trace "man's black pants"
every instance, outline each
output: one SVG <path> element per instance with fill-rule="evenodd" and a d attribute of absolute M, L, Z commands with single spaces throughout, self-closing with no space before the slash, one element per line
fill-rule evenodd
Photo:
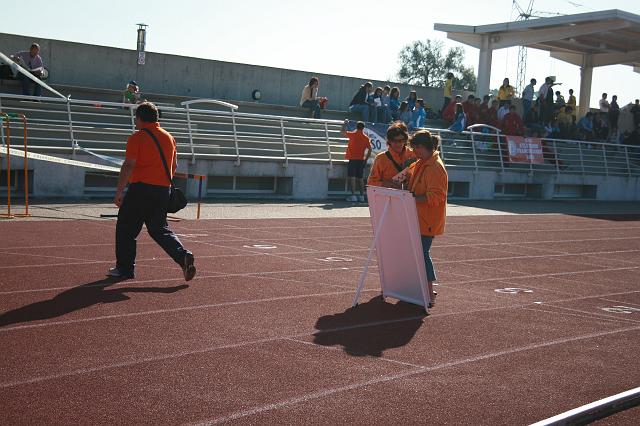
<path fill-rule="evenodd" d="M 144 223 L 150 236 L 157 242 L 172 259 L 182 267 L 184 262 L 185 253 L 191 253 L 184 248 L 180 241 L 169 227 L 167 220 L 167 208 L 169 196 L 169 188 L 141 183 L 134 183 L 129 186 L 118 214 L 116 229 L 116 266 L 122 274 L 134 274 L 136 251 L 136 240 Z"/>

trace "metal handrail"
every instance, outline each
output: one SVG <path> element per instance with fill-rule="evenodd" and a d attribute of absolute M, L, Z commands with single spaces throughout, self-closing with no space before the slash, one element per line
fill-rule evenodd
<path fill-rule="evenodd" d="M 291 161 L 307 161 L 326 162 L 330 168 L 334 162 L 342 162 L 347 140 L 339 134 L 343 120 L 325 120 L 238 112 L 235 105 L 212 99 L 185 101 L 179 106 L 161 106 L 163 127 L 172 132 L 177 141 L 180 156 L 189 156 L 192 161 L 202 158 L 234 158 L 238 166 L 243 159 L 256 158 L 275 159 L 287 164 Z M 444 129 L 429 129 L 441 136 L 443 152 L 447 152 L 447 167 L 463 169 L 565 174 L 574 173 L 625 176 L 640 176 L 640 169 L 637 165 L 638 149 L 632 146 L 599 142 L 585 142 L 562 139 L 542 138 L 547 143 L 545 151 L 545 164 L 516 164 L 503 157 L 502 136 L 497 128 L 486 125 L 475 125 L 462 132 L 455 132 Z M 7 94 L 0 93 L 0 108 L 6 111 L 28 111 L 30 118 L 30 149 L 52 151 L 74 152 L 75 146 L 86 146 L 97 151 L 124 152 L 126 136 L 134 126 L 133 118 L 136 105 L 120 103 Z M 546 158 L 549 150 L 564 163 L 563 167 Z M 209 103 L 230 109 L 228 111 L 203 109 Z M 481 136 L 490 136 L 487 146 L 475 144 Z M 478 127 L 490 128 L 495 132 L 488 135 L 478 131 Z M 11 102 L 40 100 L 40 102 L 15 104 Z M 64 131 L 68 132 L 68 139 L 61 136 Z"/>

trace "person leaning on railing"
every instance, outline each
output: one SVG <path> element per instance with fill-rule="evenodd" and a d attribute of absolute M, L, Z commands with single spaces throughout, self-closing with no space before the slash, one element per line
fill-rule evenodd
<path fill-rule="evenodd" d="M 418 160 L 409 167 L 409 176 L 408 189 L 414 194 L 417 210 L 425 264 L 427 275 L 427 290 L 431 295 L 430 308 L 435 302 L 436 293 L 433 289 L 433 282 L 437 279 L 433 263 L 429 253 L 434 238 L 444 233 L 445 227 L 448 184 L 448 175 L 439 154 L 440 138 L 426 130 L 419 130 L 410 138 L 410 145 L 413 149 Z"/>
<path fill-rule="evenodd" d="M 376 156 L 368 178 L 367 185 L 374 186 L 397 188 L 402 186 L 391 179 L 410 165 L 415 159 L 415 153 L 407 146 L 408 136 L 408 129 L 404 122 L 396 121 L 387 129 L 386 138 L 388 150 Z"/>

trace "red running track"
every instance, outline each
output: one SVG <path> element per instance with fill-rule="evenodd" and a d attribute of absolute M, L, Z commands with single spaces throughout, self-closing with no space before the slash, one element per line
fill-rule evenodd
<path fill-rule="evenodd" d="M 370 269 L 360 307 L 349 309 L 372 237 L 369 219 L 202 220 L 172 224 L 187 247 L 196 253 L 197 278 L 185 285 L 180 271 L 145 234 L 139 240 L 137 279 L 115 283 L 102 278 L 113 262 L 114 221 L 2 222 L 0 254 L 0 424 L 206 424 L 227 423 L 250 424 L 527 424 L 640 385 L 640 217 L 531 216 L 449 217 L 446 235 L 436 238 L 432 252 L 439 277 L 438 302 L 426 318 L 417 306 L 380 298 L 376 264 Z M 603 420 L 603 424 L 637 424 L 638 408 Z"/>

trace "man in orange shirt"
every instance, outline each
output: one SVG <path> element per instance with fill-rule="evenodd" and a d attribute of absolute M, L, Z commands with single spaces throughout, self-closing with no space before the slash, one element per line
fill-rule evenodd
<path fill-rule="evenodd" d="M 407 167 L 411 161 L 415 161 L 415 155 L 411 149 L 406 146 L 408 138 L 408 130 L 406 125 L 400 121 L 396 121 L 388 129 L 386 134 L 388 149 L 386 152 L 378 154 L 375 158 L 367 183 L 370 186 L 378 186 L 396 188 L 400 188 L 400 186 L 391 179 Z"/>
<path fill-rule="evenodd" d="M 136 250 L 136 239 L 140 232 L 144 222 L 150 235 L 182 269 L 186 281 L 192 280 L 196 273 L 193 254 L 185 248 L 169 227 L 166 219 L 169 198 L 170 180 L 168 174 L 173 178 L 177 165 L 176 142 L 172 135 L 160 127 L 158 120 L 158 111 L 155 105 L 145 101 L 136 108 L 136 127 L 138 131 L 128 138 L 126 149 L 126 157 L 120 171 L 114 202 L 119 208 L 116 230 L 116 266 L 107 272 L 107 276 L 126 279 L 134 277 Z M 166 162 L 167 171 L 160 153 L 160 148 Z M 128 182 L 128 188 L 125 195 L 124 190 Z"/>
<path fill-rule="evenodd" d="M 348 166 L 347 173 L 351 194 L 346 201 L 355 202 L 365 202 L 364 191 L 365 183 L 363 177 L 364 168 L 371 154 L 372 150 L 370 138 L 364 134 L 365 123 L 361 121 L 357 121 L 356 130 L 347 132 L 346 127 L 348 120 L 344 121 L 342 132 L 349 139 L 345 157 L 348 161 Z M 356 181 L 360 194 L 356 197 Z"/>

